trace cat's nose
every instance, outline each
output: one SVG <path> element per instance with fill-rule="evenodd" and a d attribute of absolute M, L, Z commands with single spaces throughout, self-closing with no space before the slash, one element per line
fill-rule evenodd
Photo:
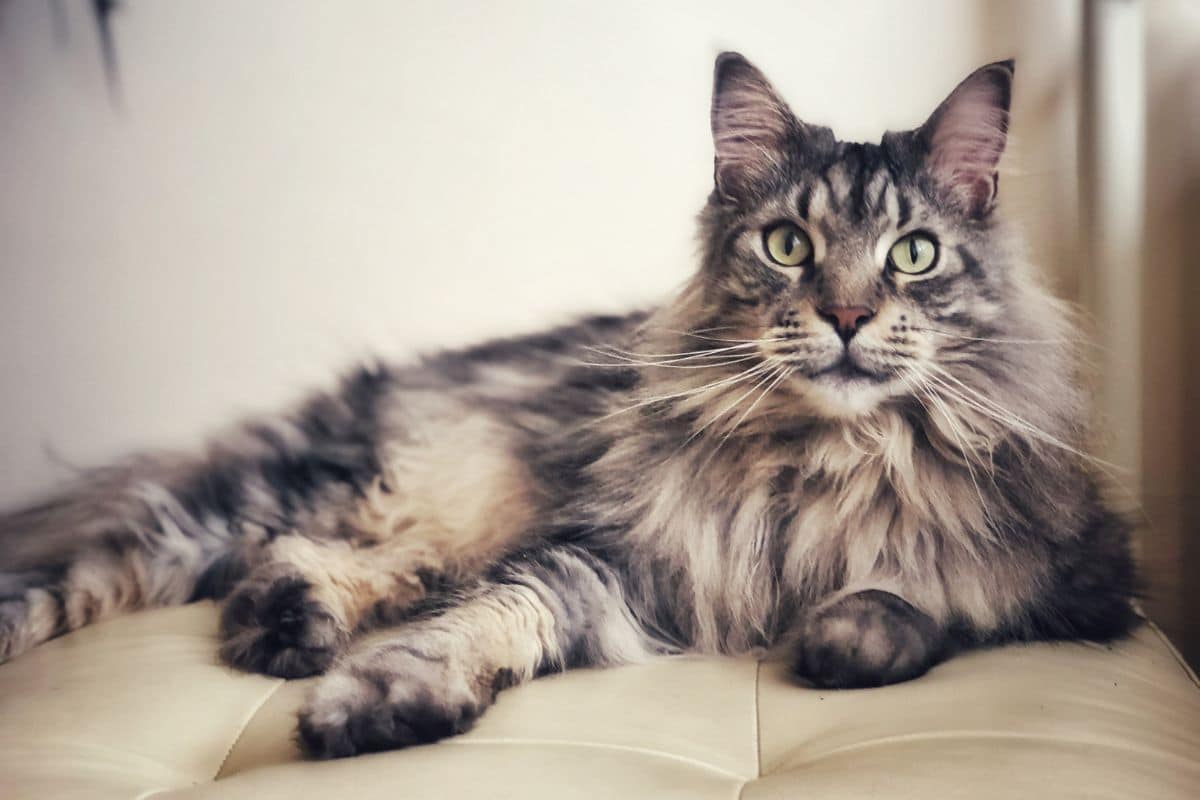
<path fill-rule="evenodd" d="M 875 312 L 871 309 L 861 306 L 832 306 L 818 309 L 818 314 L 829 322 L 835 329 L 844 342 L 848 342 L 866 322 L 872 318 Z"/>

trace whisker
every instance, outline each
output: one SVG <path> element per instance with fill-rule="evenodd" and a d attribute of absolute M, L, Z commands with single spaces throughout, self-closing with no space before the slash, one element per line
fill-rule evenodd
<path fill-rule="evenodd" d="M 1038 344 L 1055 345 L 1072 344 L 1072 340 L 1064 339 L 1009 339 L 968 336 L 934 328 L 913 326 L 911 330 L 927 332 L 942 336 L 963 340 L 987 343 L 1010 344 Z"/>
<path fill-rule="evenodd" d="M 769 365 L 764 361 L 750 367 L 742 372 L 732 376 L 697 387 L 673 393 L 646 398 L 633 404 L 597 418 L 584 424 L 593 425 L 632 410 L 668 400 L 693 396 L 711 391 L 729 385 L 734 385 L 761 374 Z"/>
<path fill-rule="evenodd" d="M 771 368 L 765 378 L 758 381 L 747 391 L 719 412 L 691 434 L 680 446 L 681 449 L 694 440 L 705 430 L 735 408 L 746 398 L 773 378 L 776 366 L 770 364 Z"/>
<path fill-rule="evenodd" d="M 935 406 L 950 427 L 952 433 L 957 441 L 962 458 L 980 504 L 980 510 L 984 518 L 986 530 L 981 532 L 990 539 L 994 538 L 994 534 L 999 530 L 996 521 L 992 516 L 982 491 L 969 455 L 967 446 L 959 423 L 949 411 L 944 402 L 928 389 L 926 384 L 923 380 L 917 387 Z"/>
<path fill-rule="evenodd" d="M 679 335 L 719 342 L 748 343 L 753 344 L 780 341 L 785 337 L 777 337 L 762 339 L 733 339 L 704 336 L 697 333 L 667 328 L 660 328 L 661 330 Z"/>
<path fill-rule="evenodd" d="M 658 329 L 672 332 L 676 332 L 687 335 L 688 334 L 701 334 L 724 330 L 732 330 L 736 328 L 736 326 L 718 326 L 706 328 L 694 329 L 687 331 L 673 331 L 673 329 L 658 327 Z"/>
<path fill-rule="evenodd" d="M 584 349 L 606 355 L 617 354 L 629 357 L 644 358 L 661 358 L 669 361 L 686 360 L 705 357 L 720 354 L 728 354 L 729 351 L 751 349 L 755 343 L 747 343 L 733 346 L 675 353 L 648 353 L 626 350 L 610 346 L 599 347 L 595 346 L 584 346 Z"/>
<path fill-rule="evenodd" d="M 701 470 L 708 464 L 724 444 L 749 416 L 761 401 L 769 394 L 786 378 L 791 374 L 792 369 L 785 366 L 778 371 L 768 376 L 768 380 L 773 379 L 742 415 L 734 423 L 720 440 L 717 445 L 701 465 Z"/>
<path fill-rule="evenodd" d="M 990 416 L 997 421 L 1023 431 L 1044 442 L 1098 465 L 1121 472 L 1126 472 L 1124 468 L 1080 450 L 1041 429 L 991 400 L 943 369 L 933 366 L 942 379 L 933 375 L 927 377 L 939 384 L 943 390 L 982 413 Z M 943 379 L 948 379 L 962 389 L 955 389 Z"/>
<path fill-rule="evenodd" d="M 579 366 L 587 366 L 605 368 L 627 368 L 635 366 L 649 368 L 680 369 L 687 369 L 696 370 L 705 369 L 709 370 L 760 358 L 756 355 L 750 354 L 741 357 L 723 361 L 700 364 L 675 364 L 655 362 L 642 362 L 629 359 L 612 363 L 579 361 L 573 362 Z"/>
<path fill-rule="evenodd" d="M 998 409 L 993 411 L 975 405 L 977 410 L 1003 424 L 1021 428 L 1039 440 L 1077 456 L 1094 465 L 1107 476 L 1115 488 L 1119 489 L 1143 519 L 1149 530 L 1154 531 L 1156 527 L 1137 494 L 1124 483 L 1121 476 L 1130 473 L 1128 469 L 1077 449 L 1063 442 L 1021 418 L 983 395 L 951 374 L 934 366 L 944 377 L 952 381 L 974 397 Z M 943 390 L 955 396 L 964 403 L 972 406 L 972 399 L 962 394 L 958 394 L 948 385 L 943 383 Z"/>

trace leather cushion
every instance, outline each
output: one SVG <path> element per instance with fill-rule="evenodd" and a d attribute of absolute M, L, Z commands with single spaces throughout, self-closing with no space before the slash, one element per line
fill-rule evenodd
<path fill-rule="evenodd" d="M 470 734 L 431 746 L 331 762 L 301 760 L 292 740 L 294 717 L 307 685 L 236 672 L 216 661 L 216 612 L 210 603 L 120 617 L 56 640 L 0 667 L 0 797 L 14 798 L 390 798 L 592 797 L 835 798 L 1200 798 L 1200 694 L 1195 679 L 1156 627 L 1144 626 L 1133 639 L 1111 646 L 1056 644 L 1013 646 L 959 656 L 913 682 L 881 689 L 833 692 L 799 688 L 780 663 L 685 656 L 620 669 L 575 671 L 507 691 Z"/>

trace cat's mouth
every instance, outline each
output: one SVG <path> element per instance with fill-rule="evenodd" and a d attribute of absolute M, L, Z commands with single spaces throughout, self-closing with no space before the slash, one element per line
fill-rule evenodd
<path fill-rule="evenodd" d="M 831 365 L 809 375 L 810 379 L 830 379 L 838 382 L 861 381 L 881 382 L 887 379 L 887 376 L 871 371 L 855 363 L 848 354 L 842 356 L 838 361 Z"/>

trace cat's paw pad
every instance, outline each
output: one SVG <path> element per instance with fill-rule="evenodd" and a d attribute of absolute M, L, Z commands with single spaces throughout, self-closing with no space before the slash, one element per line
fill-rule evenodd
<path fill-rule="evenodd" d="M 324 672 L 349 641 L 350 635 L 327 606 L 312 597 L 312 585 L 295 574 L 275 577 L 251 578 L 243 582 L 226 601 L 221 617 L 221 656 L 229 664 L 247 670 L 284 678 L 301 678 Z"/>
<path fill-rule="evenodd" d="M 799 629 L 799 640 L 793 655 L 792 670 L 801 679 L 817 687 L 828 688 L 861 688 L 881 686 L 908 680 L 920 676 L 938 659 L 940 632 L 930 618 L 898 596 L 886 592 L 873 590 L 849 595 L 809 616 Z"/>
<path fill-rule="evenodd" d="M 301 748 L 312 757 L 326 759 L 402 748 L 432 742 L 464 732 L 472 726 L 485 708 L 468 691 L 438 688 L 394 674 L 357 674 L 338 670 L 322 679 L 299 714 L 297 735 Z"/>

